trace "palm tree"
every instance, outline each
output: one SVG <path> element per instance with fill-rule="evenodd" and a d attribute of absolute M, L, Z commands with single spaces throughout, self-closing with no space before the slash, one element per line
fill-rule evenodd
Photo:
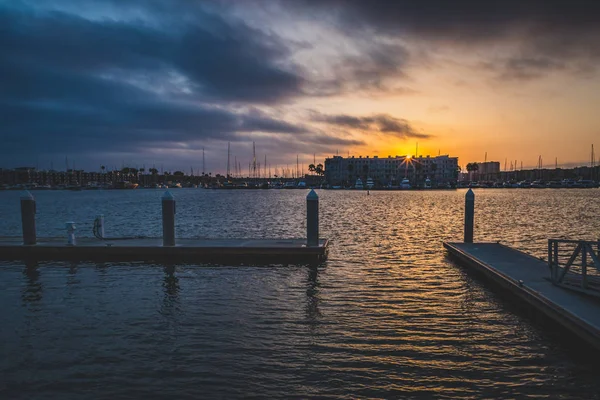
<path fill-rule="evenodd" d="M 310 172 L 314 173 L 316 168 L 314 164 L 309 164 L 308 168 Z"/>
<path fill-rule="evenodd" d="M 466 167 L 466 168 L 469 173 L 469 179 L 472 180 L 472 172 L 474 172 L 478 171 L 478 167 L 479 168 L 477 163 L 468 163 Z"/>
<path fill-rule="evenodd" d="M 319 164 L 315 167 L 315 171 L 317 175 L 324 175 L 325 171 L 324 170 L 323 164 Z"/>
<path fill-rule="evenodd" d="M 102 166 L 100 167 L 102 172 L 103 173 L 104 173 L 106 168 L 104 165 L 100 165 Z"/>

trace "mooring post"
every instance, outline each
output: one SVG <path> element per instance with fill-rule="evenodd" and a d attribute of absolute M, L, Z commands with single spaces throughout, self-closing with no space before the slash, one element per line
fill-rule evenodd
<path fill-rule="evenodd" d="M 67 222 L 66 222 L 65 226 L 67 231 L 67 236 L 68 240 L 67 244 L 70 246 L 75 246 L 76 244 L 76 240 L 75 233 L 76 227 L 75 222 L 71 221 Z"/>
<path fill-rule="evenodd" d="M 37 241 L 36 238 L 36 225 L 35 221 L 36 207 L 36 203 L 34 198 L 29 191 L 25 191 L 20 197 L 21 215 L 22 224 L 23 244 L 26 245 L 35 245 Z"/>
<path fill-rule="evenodd" d="M 167 190 L 162 197 L 162 213 L 163 235 L 163 246 L 175 246 L 175 223 L 176 203 L 174 198 L 172 194 Z"/>
<path fill-rule="evenodd" d="M 317 193 L 312 189 L 309 193 L 306 198 L 307 202 L 307 246 L 319 246 L 319 212 L 318 205 L 319 201 Z"/>
<path fill-rule="evenodd" d="M 474 202 L 475 198 L 474 193 L 471 188 L 466 192 L 465 201 L 465 209 L 464 232 L 464 243 L 473 243 L 474 216 Z"/>

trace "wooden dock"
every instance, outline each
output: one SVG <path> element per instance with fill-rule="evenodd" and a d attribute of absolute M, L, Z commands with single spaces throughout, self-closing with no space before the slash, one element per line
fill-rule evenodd
<path fill-rule="evenodd" d="M 497 243 L 444 243 L 444 247 L 448 250 L 450 256 L 456 260 L 460 265 L 480 273 L 500 287 L 512 293 L 535 309 L 541 312 L 554 321 L 600 350 L 600 301 L 596 298 L 562 288 L 553 284 L 550 280 L 550 271 L 547 263 L 541 260 L 517 250 Z"/>
<path fill-rule="evenodd" d="M 99 262 L 104 261 L 153 261 L 179 263 L 210 263 L 235 265 L 253 263 L 273 263 L 282 264 L 319 262 L 326 259 L 329 241 L 321 238 L 318 246 L 306 246 L 307 239 L 177 239 L 176 246 L 163 246 L 163 238 L 140 238 L 112 239 L 78 238 L 75 246 L 68 245 L 66 238 L 39 238 L 36 245 L 23 245 L 23 239 L 18 237 L 0 237 L 0 260 L 62 260 Z"/>

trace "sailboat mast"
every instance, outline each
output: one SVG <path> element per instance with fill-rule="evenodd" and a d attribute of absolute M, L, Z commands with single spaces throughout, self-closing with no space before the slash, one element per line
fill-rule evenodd
<path fill-rule="evenodd" d="M 252 170 L 252 176 L 255 180 L 256 176 L 256 157 L 255 146 L 255 142 L 253 142 L 253 153 Z"/>
<path fill-rule="evenodd" d="M 227 163 L 227 167 L 226 178 L 229 179 L 230 177 L 230 142 L 228 142 L 228 146 Z"/>
<path fill-rule="evenodd" d="M 203 146 L 202 155 L 202 175 L 205 175 L 205 150 Z"/>

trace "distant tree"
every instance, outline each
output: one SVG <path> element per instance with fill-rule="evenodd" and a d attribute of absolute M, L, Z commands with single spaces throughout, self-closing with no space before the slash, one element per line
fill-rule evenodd
<path fill-rule="evenodd" d="M 130 168 L 130 169 L 129 173 L 133 175 L 137 175 L 138 171 L 136 168 Z"/>
<path fill-rule="evenodd" d="M 471 180 L 472 176 L 472 173 L 478 171 L 479 167 L 477 163 L 468 163 L 466 167 L 467 171 L 469 172 L 470 178 Z"/>
<path fill-rule="evenodd" d="M 175 176 L 179 177 L 183 177 L 185 175 L 184 172 L 180 171 L 176 171 L 172 174 Z"/>
<path fill-rule="evenodd" d="M 140 168 L 139 171 L 142 175 L 145 171 L 145 168 Z"/>
<path fill-rule="evenodd" d="M 158 174 L 158 170 L 155 168 L 150 168 L 149 171 L 152 175 L 156 175 Z"/>
<path fill-rule="evenodd" d="M 129 174 L 131 170 L 129 167 L 124 167 L 121 171 L 122 174 Z"/>
<path fill-rule="evenodd" d="M 314 173 L 316 168 L 314 164 L 310 163 L 312 164 L 309 164 L 308 168 L 310 172 Z"/>
<path fill-rule="evenodd" d="M 104 165 L 100 165 L 102 166 L 100 167 L 102 172 L 104 173 L 106 168 Z"/>
<path fill-rule="evenodd" d="M 324 170 L 323 164 L 318 164 L 315 168 L 315 173 L 318 175 L 324 175 L 325 171 Z"/>

